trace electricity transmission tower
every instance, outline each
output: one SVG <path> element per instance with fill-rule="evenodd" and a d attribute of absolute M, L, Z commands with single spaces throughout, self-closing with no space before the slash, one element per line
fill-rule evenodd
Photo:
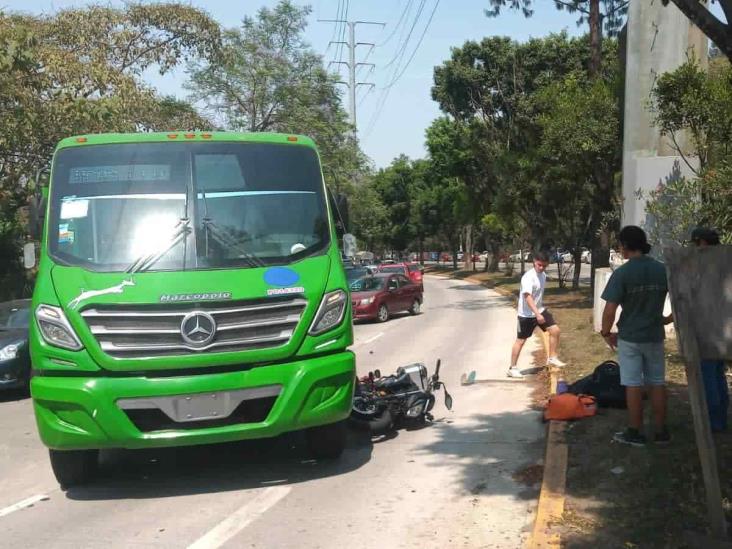
<path fill-rule="evenodd" d="M 356 80 L 358 67 L 365 66 L 375 67 L 375 63 L 360 62 L 356 62 L 356 50 L 358 46 L 369 46 L 372 50 L 376 44 L 369 42 L 356 42 L 356 25 L 370 25 L 385 26 L 385 23 L 370 21 L 349 21 L 341 19 L 322 19 L 318 22 L 342 24 L 347 25 L 348 29 L 348 41 L 329 41 L 329 47 L 333 44 L 339 44 L 348 48 L 349 57 L 348 61 L 336 60 L 331 61 L 328 66 L 333 64 L 346 65 L 348 68 L 349 77 L 348 81 L 340 81 L 339 83 L 347 86 L 349 90 L 349 107 L 351 123 L 354 129 L 354 136 L 357 131 L 356 92 L 358 87 L 363 86 L 374 88 L 375 84 L 371 82 L 362 82 Z"/>

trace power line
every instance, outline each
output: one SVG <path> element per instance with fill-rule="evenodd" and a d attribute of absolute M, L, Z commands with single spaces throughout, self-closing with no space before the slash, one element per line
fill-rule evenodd
<path fill-rule="evenodd" d="M 405 40 L 403 40 L 401 46 L 398 46 L 395 54 L 391 61 L 384 66 L 384 68 L 387 68 L 394 64 L 397 59 L 400 59 L 396 66 L 400 64 L 409 41 L 418 21 L 420 18 L 425 5 L 427 0 L 421 0 L 416 15 L 409 31 L 407 35 Z"/>
<path fill-rule="evenodd" d="M 411 27 L 405 39 L 400 38 L 401 44 L 397 46 L 395 53 L 392 59 L 385 67 L 392 65 L 396 62 L 397 63 L 392 72 L 391 77 L 387 79 L 387 82 L 393 81 L 399 69 L 412 33 L 420 17 L 425 5 L 426 0 L 421 0 Z M 366 132 L 366 136 L 370 135 L 374 128 L 377 120 L 380 116 L 390 92 L 391 87 L 383 87 L 381 91 L 380 95 L 377 101 L 377 105 L 371 118 Z M 404 32 L 402 32 L 402 37 L 404 36 Z M 407 30 L 405 25 L 404 30 Z"/>
<path fill-rule="evenodd" d="M 406 47 L 426 1 L 423 1 L 407 38 L 404 42 L 400 52 L 396 54 L 393 61 L 399 56 L 400 59 L 392 73 L 392 77 L 389 83 L 381 88 L 381 93 L 377 105 L 364 136 L 368 137 L 374 129 L 376 123 L 382 112 L 389 95 L 391 89 L 404 74 L 414 58 L 422 43 L 430 26 L 440 2 L 440 0 L 436 0 L 431 13 L 419 39 L 406 64 L 402 68 L 400 65 L 406 51 Z"/>
<path fill-rule="evenodd" d="M 405 18 L 406 15 L 410 9 L 413 2 L 413 0 L 408 0 L 398 20 L 390 34 L 382 43 L 377 46 L 381 46 L 380 47 L 385 45 L 390 42 L 390 41 L 395 35 L 397 31 L 400 27 Z"/>
<path fill-rule="evenodd" d="M 337 11 L 336 15 L 335 20 L 341 20 L 341 12 L 342 8 L 343 0 L 338 0 Z M 335 38 L 338 33 L 339 24 L 338 23 L 334 26 L 333 33 L 331 39 L 328 44 L 329 48 L 330 44 L 335 42 Z M 336 45 L 333 58 L 332 57 L 331 62 L 335 61 L 337 57 L 338 50 L 338 46 Z"/>
<path fill-rule="evenodd" d="M 425 27 L 418 41 L 416 46 L 407 62 L 402 69 L 398 76 L 389 84 L 385 87 L 390 88 L 395 85 L 397 81 L 401 78 L 411 63 L 421 45 L 430 26 L 440 2 L 440 0 L 436 0 L 435 4 Z"/>
<path fill-rule="evenodd" d="M 345 36 L 348 18 L 348 14 L 350 5 L 350 0 L 345 0 L 345 6 L 344 13 L 341 18 L 343 19 L 341 34 L 340 39 L 338 59 L 339 63 L 343 61 L 343 53 L 345 42 Z"/>

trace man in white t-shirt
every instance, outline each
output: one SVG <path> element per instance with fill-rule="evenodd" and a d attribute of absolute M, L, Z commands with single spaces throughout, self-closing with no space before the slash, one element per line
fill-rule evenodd
<path fill-rule="evenodd" d="M 541 251 L 534 254 L 533 263 L 533 268 L 526 272 L 521 279 L 518 314 L 517 338 L 512 348 L 511 363 L 507 376 L 513 378 L 523 378 L 524 376 L 517 366 L 517 362 L 522 349 L 526 341 L 533 333 L 537 326 L 549 334 L 549 354 L 547 365 L 561 367 L 566 365 L 556 356 L 559 343 L 560 329 L 552 315 L 543 305 L 543 297 L 546 280 L 545 270 L 549 264 L 549 255 L 545 252 Z"/>

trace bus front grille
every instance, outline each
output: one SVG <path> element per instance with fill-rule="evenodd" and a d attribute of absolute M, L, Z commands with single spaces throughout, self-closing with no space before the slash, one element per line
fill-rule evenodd
<path fill-rule="evenodd" d="M 99 306 L 84 309 L 81 314 L 102 350 L 111 357 L 124 358 L 187 355 L 208 351 L 215 352 L 226 352 L 270 348 L 283 346 L 289 343 L 308 303 L 303 297 L 289 297 L 215 303 L 147 305 Z"/>

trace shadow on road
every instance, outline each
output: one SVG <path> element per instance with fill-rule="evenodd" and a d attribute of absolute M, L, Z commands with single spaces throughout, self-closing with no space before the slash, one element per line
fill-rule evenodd
<path fill-rule="evenodd" d="M 24 400 L 30 398 L 30 394 L 28 390 L 24 389 L 9 389 L 0 391 L 0 403 L 7 402 L 11 402 Z"/>
<path fill-rule="evenodd" d="M 448 290 L 471 291 L 482 291 L 486 290 L 486 287 L 479 284 L 464 284 L 462 285 L 454 285 L 447 288 Z"/>
<path fill-rule="evenodd" d="M 188 447 L 147 450 L 115 450 L 102 452 L 100 476 L 91 485 L 68 490 L 66 494 L 69 499 L 82 501 L 160 498 L 259 488 L 269 486 L 295 484 L 345 474 L 358 469 L 370 461 L 373 444 L 368 434 L 349 430 L 347 449 L 339 460 L 317 461 L 308 456 L 303 433 L 292 433 L 273 439 Z"/>
<path fill-rule="evenodd" d="M 449 309 L 467 311 L 483 310 L 497 308 L 504 308 L 508 306 L 513 307 L 513 303 L 511 299 L 506 297 L 496 295 L 498 296 L 491 296 L 480 299 L 476 298 L 449 302 L 435 307 L 431 307 L 432 310 L 441 309 Z"/>
<path fill-rule="evenodd" d="M 537 435 L 542 431 L 538 428 L 539 416 L 536 412 L 526 411 L 495 414 L 480 414 L 448 421 L 437 421 L 431 426 L 439 432 L 437 440 L 415 449 L 418 455 L 431 458 L 430 463 L 435 467 L 459 467 L 460 473 L 456 479 L 466 493 L 491 495 L 506 494 L 521 500 L 532 500 L 538 498 L 539 488 L 537 484 L 528 485 L 517 478 L 522 470 L 535 465 L 542 456 L 543 446 L 543 437 Z"/>

